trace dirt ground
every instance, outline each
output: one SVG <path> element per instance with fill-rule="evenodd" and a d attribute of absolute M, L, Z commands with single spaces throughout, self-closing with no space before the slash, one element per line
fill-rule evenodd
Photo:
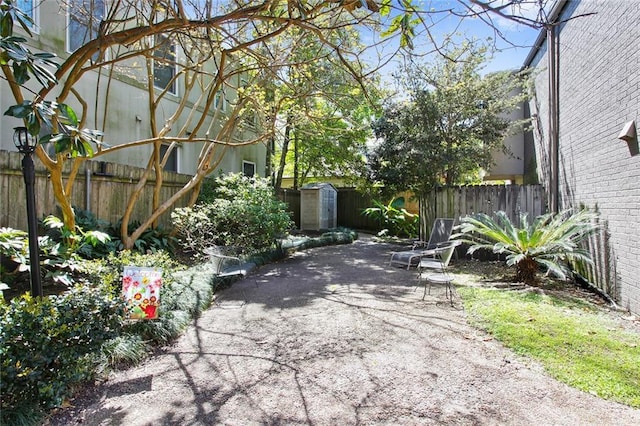
<path fill-rule="evenodd" d="M 386 266 L 390 252 L 398 247 L 377 242 L 365 237 L 350 245 L 326 247 L 299 252 L 286 261 L 262 267 L 246 279 L 223 291 L 217 304 L 202 315 L 175 344 L 162 350 L 139 367 L 113 374 L 108 381 L 82 392 L 71 405 L 46 421 L 50 425 L 232 425 L 291 424 L 342 425 L 371 424 L 408 425 L 640 425 L 640 411 L 571 388 L 548 377 L 537 364 L 518 357 L 485 334 L 468 326 L 459 301 L 451 308 L 441 288 L 435 286 L 423 301 L 421 288 L 416 288 L 416 272 Z"/>

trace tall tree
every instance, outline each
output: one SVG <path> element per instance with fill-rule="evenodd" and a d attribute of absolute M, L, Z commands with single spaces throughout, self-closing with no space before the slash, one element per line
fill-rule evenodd
<path fill-rule="evenodd" d="M 294 28 L 315 40 L 324 48 L 310 52 L 309 64 L 331 51 L 333 58 L 331 65 L 345 69 L 361 86 L 368 73 L 360 66 L 363 50 L 335 34 L 355 26 L 369 26 L 371 33 L 400 34 L 399 48 L 412 46 L 412 38 L 423 36 L 439 50 L 431 31 L 433 21 L 429 15 L 456 13 L 460 16 L 488 17 L 492 14 L 504 17 L 506 8 L 494 7 L 492 1 L 464 0 L 456 11 L 423 9 L 408 0 L 401 1 L 273 0 L 241 1 L 141 0 L 57 0 L 60 10 L 70 10 L 70 28 L 85 30 L 74 37 L 74 52 L 55 64 L 48 53 L 32 53 L 26 39 L 14 36 L 14 21 L 30 36 L 29 17 L 21 13 L 14 0 L 0 0 L 0 69 L 16 102 L 7 114 L 24 120 L 31 134 L 49 133 L 40 140 L 54 144 L 55 153 L 49 154 L 41 145 L 35 153 L 49 171 L 53 191 L 67 227 L 75 230 L 75 216 L 70 202 L 76 177 L 85 158 L 103 156 L 124 149 L 145 147 L 148 154 L 145 173 L 129 199 L 123 215 L 121 239 L 130 248 L 138 237 L 181 198 L 189 196 L 194 200 L 203 179 L 215 166 L 229 145 L 261 143 L 272 138 L 277 110 L 265 107 L 258 88 L 262 78 L 251 79 L 238 94 L 230 112 L 220 121 L 219 94 L 223 88 L 238 88 L 238 81 L 245 75 L 267 76 L 254 71 L 274 68 L 274 59 L 262 49 L 267 42 Z M 145 89 L 149 118 L 147 135 L 139 139 L 120 140 L 116 129 L 108 128 L 109 116 L 120 107 L 111 103 L 113 86 L 124 80 L 136 81 L 135 86 Z M 163 200 L 160 196 L 164 166 L 177 144 L 195 144 L 200 148 L 197 170 L 192 179 L 172 197 Z M 126 227 L 148 181 L 154 181 L 153 213 L 131 232 Z M 176 83 L 184 89 L 176 105 L 169 110 L 164 107 Z M 246 132 L 246 124 L 266 118 L 261 133 Z M 81 90 L 81 82 L 89 80 L 99 82 L 91 91 Z M 42 87 L 35 88 L 26 84 L 30 75 L 34 75 Z M 158 77 L 164 80 L 164 90 L 157 90 Z M 388 39 L 371 43 L 374 48 Z M 71 174 L 63 174 L 70 162 Z"/>
<path fill-rule="evenodd" d="M 381 182 L 391 192 L 411 190 L 421 199 L 437 185 L 449 185 L 463 183 L 473 179 L 481 168 L 487 169 L 491 166 L 492 152 L 504 146 L 503 142 L 506 135 L 523 123 L 514 123 L 507 118 L 507 114 L 519 106 L 526 95 L 526 76 L 507 72 L 502 72 L 485 75 L 481 73 L 485 59 L 485 49 L 469 44 L 460 48 L 449 51 L 433 65 L 413 64 L 403 71 L 403 83 L 408 99 L 387 106 L 383 114 L 374 124 L 374 131 L 379 143 L 371 151 L 369 157 L 369 176 L 374 181 Z"/>
<path fill-rule="evenodd" d="M 144 175 L 137 183 L 123 214 L 121 237 L 125 247 L 131 247 L 139 236 L 182 197 L 196 197 L 203 178 L 215 168 L 229 146 L 259 143 L 269 139 L 269 128 L 258 124 L 264 116 L 259 77 L 250 79 L 255 70 L 273 68 L 272 58 L 262 54 L 261 47 L 269 40 L 294 27 L 327 45 L 329 51 L 339 51 L 343 48 L 332 40 L 331 34 L 367 19 L 376 8 L 372 3 L 367 9 L 350 5 L 347 13 L 341 4 L 329 1 L 313 2 L 290 2 L 275 0 L 263 2 L 224 2 L 220 3 L 184 1 L 91 0 L 68 2 L 60 0 L 61 10 L 71 10 L 71 19 L 86 32 L 72 53 L 58 64 L 53 62 L 52 54 L 31 53 L 26 39 L 13 36 L 14 20 L 30 35 L 29 17 L 22 13 L 13 0 L 1 0 L 0 16 L 2 41 L 0 45 L 0 67 L 17 104 L 6 113 L 23 120 L 32 134 L 48 133 L 40 141 L 54 145 L 54 155 L 39 146 L 35 153 L 49 171 L 54 194 L 61 209 L 65 226 L 75 230 L 75 218 L 71 203 L 75 180 L 82 164 L 88 157 L 96 158 L 125 149 L 145 147 L 149 154 Z M 129 80 L 146 95 L 149 116 L 147 135 L 135 140 L 121 140 L 115 128 L 107 128 L 110 114 L 117 114 L 119 106 L 111 102 L 112 88 L 123 79 Z M 187 184 L 168 199 L 161 199 L 160 192 L 163 181 L 163 167 L 178 144 L 196 144 L 200 149 L 196 174 Z M 153 212 L 134 230 L 129 233 L 128 225 L 148 181 L 154 181 Z M 219 96 L 230 89 L 235 97 L 224 117 Z M 98 87 L 83 92 L 81 83 L 97 76 Z M 42 87 L 35 91 L 26 85 L 29 75 L 35 75 Z M 337 66 L 345 64 L 346 51 L 337 56 Z M 177 102 L 172 93 L 178 83 L 182 89 Z M 247 131 L 249 125 L 265 131 Z M 71 174 L 62 173 L 71 162 Z M 166 100 L 171 98 L 174 102 L 169 109 Z M 158 89 L 159 79 L 163 79 L 163 88 Z M 93 126 L 101 131 L 86 130 Z"/>
<path fill-rule="evenodd" d="M 273 67 L 260 70 L 262 89 L 271 96 L 263 96 L 271 101 L 264 108 L 269 114 L 278 148 L 274 153 L 275 174 L 274 185 L 279 189 L 284 174 L 293 174 L 295 184 L 303 184 L 308 174 L 345 174 L 345 170 L 362 161 L 362 147 L 370 130 L 371 111 L 379 96 L 372 77 L 360 78 L 367 71 L 354 54 L 348 57 L 327 45 L 340 45 L 343 51 L 358 51 L 364 48 L 359 41 L 359 33 L 352 28 L 345 28 L 326 35 L 323 41 L 297 28 L 293 28 L 265 42 L 262 51 L 264 56 L 272 59 Z"/>

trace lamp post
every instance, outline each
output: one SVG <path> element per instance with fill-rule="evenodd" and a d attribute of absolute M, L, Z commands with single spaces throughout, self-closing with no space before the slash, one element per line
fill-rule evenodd
<path fill-rule="evenodd" d="M 24 155 L 22 162 L 22 168 L 26 190 L 29 245 L 30 262 L 31 292 L 33 297 L 43 296 L 40 269 L 38 235 L 38 229 L 36 216 L 35 193 L 34 189 L 35 177 L 35 170 L 32 155 L 37 145 L 37 138 L 29 133 L 26 127 L 15 127 L 13 141 L 18 151 Z"/>

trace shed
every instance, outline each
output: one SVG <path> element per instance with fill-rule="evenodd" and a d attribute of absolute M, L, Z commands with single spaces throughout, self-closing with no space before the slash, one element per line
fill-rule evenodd
<path fill-rule="evenodd" d="M 302 187 L 300 191 L 301 196 L 300 203 L 300 228 L 303 230 L 318 230 L 335 228 L 337 225 L 337 191 L 334 186 L 328 183 L 312 183 Z"/>

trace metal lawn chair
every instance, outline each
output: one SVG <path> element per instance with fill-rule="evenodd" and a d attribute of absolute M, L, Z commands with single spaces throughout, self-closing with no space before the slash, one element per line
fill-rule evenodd
<path fill-rule="evenodd" d="M 445 293 L 453 307 L 453 288 L 451 284 L 453 281 L 453 276 L 448 273 L 447 269 L 456 247 L 460 245 L 462 241 L 449 241 L 444 245 L 433 250 L 433 253 L 420 258 L 420 260 L 417 266 L 418 270 L 418 284 L 423 278 L 425 281 L 425 288 L 422 299 L 424 300 L 428 288 L 429 295 L 432 284 L 445 284 Z"/>
<path fill-rule="evenodd" d="M 408 269 L 413 266 L 417 266 L 421 257 L 433 253 L 433 250 L 449 241 L 451 236 L 455 219 L 451 218 L 437 218 L 434 222 L 428 242 L 420 241 L 415 241 L 411 250 L 392 252 L 389 265 L 404 266 Z"/>

